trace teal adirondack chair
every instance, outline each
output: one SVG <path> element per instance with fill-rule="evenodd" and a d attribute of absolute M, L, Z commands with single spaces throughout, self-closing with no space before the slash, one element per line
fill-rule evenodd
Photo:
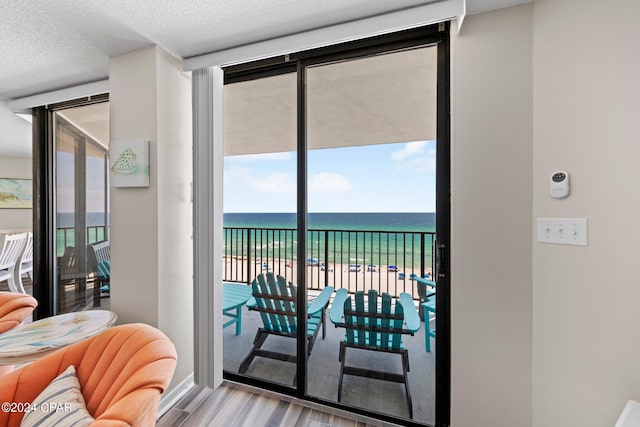
<path fill-rule="evenodd" d="M 271 271 L 265 274 L 259 274 L 252 284 L 252 294 L 254 300 L 247 304 L 249 309 L 260 313 L 264 327 L 258 329 L 253 344 L 253 348 L 240 365 L 239 373 L 245 374 L 254 358 L 258 356 L 278 360 L 295 363 L 297 359 L 295 355 L 263 349 L 261 348 L 268 336 L 273 335 L 296 338 L 298 332 L 296 303 L 297 297 L 296 287 L 292 283 L 288 283 L 284 277 L 278 275 L 277 279 Z M 334 287 L 325 287 L 320 294 L 307 308 L 307 327 L 308 353 L 311 353 L 317 335 L 321 326 L 323 340 L 326 334 L 325 313 Z"/>
<path fill-rule="evenodd" d="M 430 342 L 431 338 L 436 338 L 436 329 L 430 327 L 430 318 L 429 313 L 431 312 L 436 313 L 436 296 L 434 296 L 425 302 L 421 303 L 421 306 L 424 312 L 425 332 L 425 348 L 426 352 L 431 352 L 431 347 Z"/>
<path fill-rule="evenodd" d="M 97 242 L 88 245 L 88 249 L 89 262 L 95 277 L 94 291 L 93 306 L 96 307 L 100 306 L 100 299 L 108 296 L 110 289 L 110 243 L 107 239 L 103 241 Z"/>
<path fill-rule="evenodd" d="M 97 277 L 100 284 L 99 288 L 101 292 L 109 293 L 110 287 L 110 260 L 104 260 L 97 265 L 98 277 Z"/>
<path fill-rule="evenodd" d="M 408 380 L 408 373 L 410 369 L 408 351 L 404 348 L 401 335 L 408 334 L 412 335 L 419 330 L 421 322 L 417 311 L 411 296 L 406 293 L 401 293 L 394 305 L 392 297 L 384 292 L 379 300 L 377 291 L 370 289 L 366 295 L 363 291 L 356 292 L 353 298 L 349 296 L 346 289 L 339 289 L 336 293 L 330 312 L 330 318 L 336 327 L 346 328 L 344 339 L 340 344 L 339 360 L 341 364 L 338 391 L 338 403 L 342 399 L 343 375 L 351 375 L 401 383 L 405 385 L 409 416 L 413 417 L 412 403 Z M 346 365 L 346 352 L 347 348 L 353 348 L 399 354 L 402 358 L 403 373 L 399 374 Z"/>

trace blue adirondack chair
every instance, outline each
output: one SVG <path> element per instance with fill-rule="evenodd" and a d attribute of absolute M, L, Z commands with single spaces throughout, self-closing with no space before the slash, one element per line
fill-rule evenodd
<path fill-rule="evenodd" d="M 105 260 L 100 262 L 97 266 L 98 276 L 97 274 L 97 279 L 100 284 L 99 287 L 100 291 L 105 293 L 109 293 L 110 289 L 110 260 Z"/>
<path fill-rule="evenodd" d="M 103 241 L 97 242 L 88 245 L 88 252 L 90 264 L 95 277 L 94 291 L 93 306 L 96 307 L 100 306 L 100 299 L 109 296 L 110 286 L 110 243 L 107 239 Z"/>
<path fill-rule="evenodd" d="M 348 293 L 346 289 L 339 289 L 336 293 L 330 312 L 330 318 L 336 327 L 346 328 L 344 339 L 340 344 L 339 359 L 341 364 L 338 391 L 338 403 L 342 399 L 343 375 L 351 375 L 401 383 L 405 385 L 406 395 L 410 419 L 413 415 L 411 396 L 408 382 L 409 362 L 408 350 L 404 348 L 401 335 L 408 334 L 412 335 L 419 330 L 421 322 L 411 296 L 406 293 L 402 293 L 393 305 L 392 296 L 383 292 L 380 305 L 377 291 L 370 289 L 366 295 L 363 291 L 356 292 L 353 298 Z M 353 348 L 399 354 L 402 358 L 403 374 L 345 365 L 347 348 Z"/>
<path fill-rule="evenodd" d="M 263 327 L 259 328 L 254 339 L 253 348 L 240 365 L 239 373 L 245 374 L 253 360 L 256 356 L 295 363 L 297 359 L 295 355 L 269 350 L 262 350 L 262 346 L 269 335 L 275 335 L 296 338 L 298 333 L 297 314 L 297 293 L 296 288 L 292 283 L 288 283 L 284 277 L 278 275 L 277 279 L 271 271 L 265 274 L 260 274 L 252 281 L 252 293 L 253 299 L 247 304 L 249 309 L 260 312 Z M 307 327 L 306 334 L 308 342 L 308 353 L 311 353 L 318 332 L 322 327 L 322 338 L 325 339 L 326 331 L 325 312 L 334 287 L 325 287 L 318 297 L 307 307 Z"/>
<path fill-rule="evenodd" d="M 430 342 L 431 338 L 436 338 L 436 329 L 430 327 L 430 319 L 429 312 L 436 313 L 436 296 L 432 296 L 430 299 L 420 305 L 423 310 L 424 314 L 425 330 L 425 348 L 426 352 L 431 352 L 431 347 Z"/>

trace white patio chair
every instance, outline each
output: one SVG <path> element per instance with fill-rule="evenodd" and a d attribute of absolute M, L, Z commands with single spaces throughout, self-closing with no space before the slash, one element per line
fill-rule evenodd
<path fill-rule="evenodd" d="M 33 233 L 28 231 L 26 242 L 20 256 L 18 261 L 15 266 L 14 273 L 15 274 L 14 281 L 19 292 L 26 293 L 22 280 L 23 275 L 26 274 L 31 278 L 31 273 L 33 270 Z"/>
<path fill-rule="evenodd" d="M 27 239 L 27 233 L 17 233 L 4 235 L 2 250 L 0 253 L 0 282 L 7 280 L 11 292 L 20 292 L 15 281 L 15 269 Z"/>

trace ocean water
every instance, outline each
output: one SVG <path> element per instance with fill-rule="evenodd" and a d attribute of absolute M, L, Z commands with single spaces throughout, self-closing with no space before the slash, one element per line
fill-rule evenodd
<path fill-rule="evenodd" d="M 409 266 L 432 265 L 432 256 L 435 233 L 435 213 L 310 213 L 308 218 L 307 255 L 311 262 L 326 263 L 361 264 L 364 269 L 368 264 Z M 296 213 L 225 213 L 223 218 L 225 255 L 244 257 L 250 255 L 252 259 L 297 259 Z M 73 213 L 58 213 L 57 248 L 58 256 L 62 255 L 66 246 L 75 246 L 74 228 L 60 229 L 64 227 L 73 227 L 74 221 Z M 91 227 L 88 237 L 90 243 L 104 239 L 104 216 L 100 213 L 87 213 L 87 225 Z"/>
<path fill-rule="evenodd" d="M 58 212 L 56 215 L 56 219 L 58 228 L 63 228 L 74 227 L 75 223 L 75 212 Z M 87 226 L 103 226 L 105 221 L 105 216 L 103 212 L 87 212 L 86 216 L 86 220 Z M 108 225 L 109 223 L 109 215 L 107 213 L 106 219 Z"/>
<path fill-rule="evenodd" d="M 354 230 L 403 231 L 435 232 L 435 213 L 310 213 L 308 217 L 308 229 Z M 223 223 L 225 227 L 258 228 L 296 228 L 296 213 L 225 213 Z"/>
<path fill-rule="evenodd" d="M 310 213 L 308 219 L 307 252 L 308 261 L 322 263 L 360 264 L 363 269 L 370 264 L 385 265 L 417 266 L 422 265 L 431 266 L 435 231 L 435 213 Z M 224 218 L 224 242 L 226 255 L 241 257 L 249 256 L 253 259 L 297 259 L 296 213 L 225 213 Z"/>

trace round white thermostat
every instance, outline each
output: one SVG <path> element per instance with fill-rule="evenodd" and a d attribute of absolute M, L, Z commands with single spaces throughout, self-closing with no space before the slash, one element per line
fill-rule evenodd
<path fill-rule="evenodd" d="M 565 198 L 569 195 L 569 176 L 567 172 L 563 171 L 556 171 L 551 175 L 550 180 L 550 193 L 551 197 L 560 199 Z"/>

